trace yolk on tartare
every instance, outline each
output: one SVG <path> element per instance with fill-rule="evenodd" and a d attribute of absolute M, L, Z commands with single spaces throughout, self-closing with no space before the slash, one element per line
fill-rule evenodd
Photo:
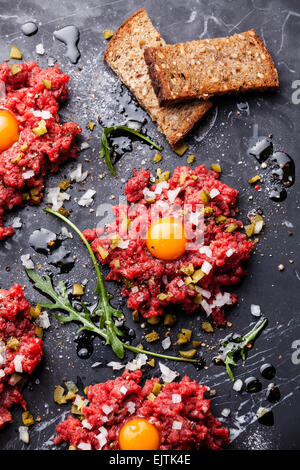
<path fill-rule="evenodd" d="M 159 432 L 155 426 L 143 418 L 136 418 L 128 421 L 123 425 L 120 431 L 119 436 L 119 444 L 121 450 L 158 450 L 160 445 L 160 436 Z"/>
<path fill-rule="evenodd" d="M 17 120 L 11 112 L 0 108 L 0 152 L 1 152 L 9 148 L 14 142 L 18 140 L 19 136 L 19 129 Z"/>
<path fill-rule="evenodd" d="M 173 218 L 160 218 L 150 226 L 147 232 L 146 241 L 147 248 L 154 257 L 164 260 L 172 260 L 177 259 L 185 253 L 187 240 L 182 222 L 180 220 Z"/>

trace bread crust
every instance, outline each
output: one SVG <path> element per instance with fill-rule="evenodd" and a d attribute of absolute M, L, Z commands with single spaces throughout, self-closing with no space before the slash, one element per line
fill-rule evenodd
<path fill-rule="evenodd" d="M 160 47 L 149 47 L 145 49 L 144 54 L 145 60 L 147 64 L 153 87 L 158 98 L 160 104 L 165 106 L 197 98 L 207 99 L 215 95 L 221 95 L 227 93 L 233 93 L 251 91 L 257 91 L 274 90 L 279 87 L 278 75 L 272 58 L 267 48 L 262 40 L 256 33 L 254 29 L 227 38 L 193 41 L 182 44 L 179 43 Z M 189 69 L 190 65 L 184 51 L 194 49 L 196 57 L 198 51 L 206 47 L 214 46 L 222 48 L 222 41 L 235 41 L 242 36 L 251 43 L 255 42 L 256 48 L 263 60 L 266 69 L 265 73 L 258 72 L 262 68 L 258 62 L 256 81 L 250 84 L 246 82 L 246 74 L 240 78 L 240 82 L 236 83 L 232 78 L 230 82 L 230 70 L 224 80 L 214 83 L 215 77 L 205 78 L 201 81 L 201 70 L 200 65 L 193 68 L 190 76 L 189 72 L 181 78 L 183 68 Z M 172 54 L 176 55 L 180 64 L 180 69 L 175 65 L 171 61 Z M 197 67 L 199 71 L 199 83 L 195 86 L 197 71 Z M 208 64 L 203 60 L 205 64 L 202 69 L 203 75 Z M 237 58 L 243 67 L 243 56 L 241 59 Z M 172 83 L 172 76 L 174 81 L 177 80 L 176 87 Z M 256 72 L 253 66 L 252 73 Z M 257 75 L 262 75 L 259 79 Z M 206 57 L 205 53 L 201 56 Z M 221 73 L 224 74 L 224 68 Z"/>
<path fill-rule="evenodd" d="M 188 134 L 195 125 L 212 107 L 212 103 L 208 101 L 198 100 L 193 100 L 187 103 L 165 107 L 160 107 L 159 103 L 152 86 L 147 66 L 144 59 L 144 52 L 136 51 L 137 56 L 135 66 L 138 65 L 141 70 L 141 74 L 144 73 L 144 78 L 148 87 L 146 99 L 137 87 L 137 81 L 125 75 L 124 67 L 118 61 L 119 57 L 118 54 L 123 54 L 122 48 L 128 49 L 128 53 L 134 54 L 135 43 L 131 46 L 129 40 L 134 33 L 134 29 L 139 21 L 144 21 L 156 41 L 162 45 L 166 44 L 152 24 L 145 9 L 140 9 L 122 23 L 111 39 L 104 53 L 104 60 L 113 70 L 125 84 L 136 98 L 139 103 L 149 114 L 152 120 L 157 123 L 159 130 L 165 134 L 172 148 L 175 148 L 178 143 Z"/>

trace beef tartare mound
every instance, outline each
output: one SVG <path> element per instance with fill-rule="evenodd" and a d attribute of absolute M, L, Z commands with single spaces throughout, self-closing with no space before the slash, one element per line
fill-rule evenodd
<path fill-rule="evenodd" d="M 218 325 L 225 324 L 224 306 L 236 304 L 237 296 L 223 291 L 224 287 L 238 284 L 245 273 L 243 265 L 250 255 L 253 245 L 239 229 L 243 227 L 242 221 L 235 219 L 238 190 L 221 183 L 218 172 L 207 170 L 203 165 L 194 169 L 184 166 L 176 168 L 171 178 L 150 183 L 150 173 L 143 169 L 134 172 L 134 176 L 126 183 L 125 194 L 130 205 L 120 204 L 114 207 L 116 218 L 115 222 L 103 228 L 85 230 L 85 235 L 101 263 L 109 265 L 110 269 L 107 280 L 123 282 L 122 295 L 128 298 L 128 307 L 138 311 L 145 318 L 163 315 L 167 307 L 177 304 L 187 313 L 191 313 L 200 307 Z"/>
<path fill-rule="evenodd" d="M 206 387 L 198 384 L 186 376 L 179 382 L 161 385 L 158 378 L 147 380 L 143 388 L 139 384 L 142 374 L 141 370 L 129 373 L 126 369 L 121 377 L 88 387 L 86 392 L 88 404 L 82 408 L 82 421 L 71 416 L 57 426 L 57 435 L 54 440 L 55 445 L 64 441 L 69 443 L 71 449 L 88 450 L 96 449 L 109 450 L 166 450 L 221 449 L 229 443 L 229 433 L 213 415 L 210 410 L 210 400 L 204 398 Z M 74 400 L 80 405 L 78 397 Z"/>
<path fill-rule="evenodd" d="M 26 203 L 32 204 L 39 204 L 43 194 L 43 179 L 46 174 L 57 171 L 59 166 L 69 158 L 75 158 L 77 150 L 74 144 L 75 136 L 81 132 L 80 126 L 72 122 L 60 123 L 58 112 L 60 102 L 66 99 L 68 95 L 67 84 L 70 77 L 61 73 L 57 65 L 47 69 L 42 69 L 34 62 L 10 65 L 6 63 L 0 64 L 0 215 L 0 241 L 14 233 L 13 227 L 3 227 L 4 213 L 16 206 Z"/>
<path fill-rule="evenodd" d="M 20 285 L 16 284 L 8 290 L 0 289 L 0 429 L 6 423 L 12 421 L 12 417 L 9 410 L 12 406 L 17 404 L 26 409 L 26 403 L 22 395 L 18 389 L 17 383 L 23 378 L 22 374 L 31 374 L 41 361 L 43 341 L 36 335 L 35 325 L 31 322 L 30 311 L 30 306 L 24 296 L 23 291 Z"/>

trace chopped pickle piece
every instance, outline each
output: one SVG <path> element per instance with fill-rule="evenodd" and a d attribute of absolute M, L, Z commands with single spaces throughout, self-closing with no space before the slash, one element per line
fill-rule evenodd
<path fill-rule="evenodd" d="M 206 205 L 208 204 L 210 200 L 210 196 L 208 191 L 207 190 L 203 190 L 200 194 L 200 198 L 202 202 L 203 202 L 205 206 Z"/>
<path fill-rule="evenodd" d="M 201 341 L 193 341 L 192 344 L 193 344 L 193 348 L 196 349 L 201 346 Z"/>
<path fill-rule="evenodd" d="M 188 175 L 186 174 L 188 173 L 181 172 L 180 176 L 180 180 L 179 182 L 180 186 L 183 186 Z"/>
<path fill-rule="evenodd" d="M 134 322 L 139 322 L 139 314 L 138 310 L 134 310 L 132 313 L 132 318 Z"/>
<path fill-rule="evenodd" d="M 90 121 L 88 124 L 88 127 L 90 131 L 94 131 L 93 130 L 95 126 L 95 122 Z"/>
<path fill-rule="evenodd" d="M 8 348 L 16 351 L 19 350 L 20 345 L 19 344 L 19 340 L 15 337 L 10 337 L 7 342 L 6 345 Z"/>
<path fill-rule="evenodd" d="M 216 164 L 214 163 L 210 165 L 210 168 L 214 171 L 218 173 L 221 173 L 222 169 L 221 171 L 221 167 L 220 164 L 216 163 Z"/>
<path fill-rule="evenodd" d="M 179 353 L 181 357 L 185 358 L 190 359 L 194 357 L 196 355 L 197 351 L 196 349 L 192 349 L 190 350 L 184 351 L 180 350 Z"/>
<path fill-rule="evenodd" d="M 12 65 L 11 63 L 10 71 L 11 69 L 11 74 L 14 75 L 19 74 L 17 73 L 21 72 L 22 68 L 21 66 L 15 63 L 13 63 Z"/>
<path fill-rule="evenodd" d="M 67 388 L 68 391 L 73 391 L 71 392 L 77 393 L 79 391 L 77 386 L 76 385 L 73 381 L 66 381 L 65 384 Z"/>
<path fill-rule="evenodd" d="M 167 299 L 168 297 L 168 295 L 164 293 L 160 293 L 157 295 L 157 299 L 161 301 L 163 301 Z"/>
<path fill-rule="evenodd" d="M 238 228 L 238 225 L 233 223 L 231 223 L 226 227 L 225 232 L 226 232 L 230 233 L 234 231 Z"/>
<path fill-rule="evenodd" d="M 43 337 L 43 329 L 41 327 L 37 326 L 35 326 L 35 334 L 38 338 L 42 339 Z"/>
<path fill-rule="evenodd" d="M 205 275 L 205 273 L 200 269 L 199 269 L 195 271 L 192 276 L 192 282 L 194 283 L 198 283 Z"/>
<path fill-rule="evenodd" d="M 81 296 L 85 294 L 84 293 L 85 287 L 83 285 L 79 284 L 74 284 L 73 287 L 73 295 L 77 296 Z"/>
<path fill-rule="evenodd" d="M 156 382 L 154 382 L 153 389 L 152 388 L 152 392 L 156 397 L 159 394 L 162 388 L 162 385 L 160 383 Z"/>
<path fill-rule="evenodd" d="M 77 415 L 82 415 L 82 409 L 83 405 L 81 406 L 77 406 L 73 404 L 72 403 L 71 413 Z M 82 402 L 83 404 L 83 401 Z"/>
<path fill-rule="evenodd" d="M 66 403 L 66 399 L 64 395 L 65 392 L 63 387 L 59 385 L 55 387 L 54 392 L 53 399 L 54 397 L 54 402 L 58 403 L 59 405 L 64 404 Z"/>
<path fill-rule="evenodd" d="M 193 175 L 190 177 L 194 180 L 197 180 L 198 176 L 197 175 Z"/>
<path fill-rule="evenodd" d="M 21 146 L 21 151 L 24 152 L 28 149 L 28 143 L 27 145 L 26 143 Z"/>
<path fill-rule="evenodd" d="M 113 235 L 115 236 L 112 236 L 110 240 L 111 248 L 113 249 L 117 248 L 120 241 L 120 237 L 117 235 Z"/>
<path fill-rule="evenodd" d="M 68 189 L 71 183 L 69 180 L 64 179 L 62 180 L 58 183 L 58 186 L 60 189 L 66 191 L 64 190 Z"/>
<path fill-rule="evenodd" d="M 151 367 L 155 367 L 155 359 L 154 358 L 149 361 L 146 363 Z"/>
<path fill-rule="evenodd" d="M 141 344 L 137 345 L 137 348 L 141 350 L 145 349 L 144 348 L 144 346 L 140 343 Z"/>
<path fill-rule="evenodd" d="M 204 210 L 204 214 L 209 215 L 213 213 L 213 209 L 210 207 L 205 207 Z"/>
<path fill-rule="evenodd" d="M 110 39 L 114 34 L 115 33 L 111 30 L 104 30 L 104 38 L 106 39 Z"/>
<path fill-rule="evenodd" d="M 188 285 L 192 283 L 193 283 L 193 279 L 189 276 L 187 277 L 186 277 L 184 282 L 185 282 L 186 285 Z"/>
<path fill-rule="evenodd" d="M 191 263 L 187 266 L 182 266 L 180 269 L 182 272 L 188 276 L 191 276 L 194 272 L 194 267 L 192 263 Z"/>
<path fill-rule="evenodd" d="M 260 176 L 258 175 L 255 176 L 248 180 L 248 183 L 252 184 L 260 180 Z"/>
<path fill-rule="evenodd" d="M 215 220 L 217 224 L 222 224 L 226 223 L 227 219 L 228 218 L 222 215 L 220 215 L 216 217 Z"/>
<path fill-rule="evenodd" d="M 43 81 L 42 79 L 42 82 L 46 89 L 50 90 L 52 87 L 52 85 L 51 80 L 44 79 Z"/>
<path fill-rule="evenodd" d="M 12 163 L 16 163 L 18 162 L 23 158 L 24 154 L 25 153 L 20 152 L 17 157 L 11 160 Z"/>
<path fill-rule="evenodd" d="M 41 136 L 47 133 L 47 129 L 45 120 L 40 120 L 37 127 L 32 129 L 33 133 L 38 136 Z"/>
<path fill-rule="evenodd" d="M 162 155 L 158 154 L 155 154 L 154 159 L 153 157 L 153 162 L 155 163 L 159 163 L 162 159 L 163 158 Z"/>
<path fill-rule="evenodd" d="M 172 327 L 176 323 L 177 319 L 176 315 L 168 314 L 167 313 L 164 317 L 164 325 L 168 327 Z"/>
<path fill-rule="evenodd" d="M 166 181 L 168 181 L 170 177 L 170 171 L 161 172 L 163 171 L 159 168 L 158 168 L 156 173 L 157 175 L 156 183 Z"/>
<path fill-rule="evenodd" d="M 202 297 L 201 293 L 198 293 L 193 299 L 193 303 L 194 303 L 198 305 L 200 305 L 202 301 Z"/>
<path fill-rule="evenodd" d="M 181 329 L 177 336 L 178 340 L 177 339 L 177 344 L 184 344 L 190 341 L 191 339 L 192 331 L 187 329 Z"/>
<path fill-rule="evenodd" d="M 188 145 L 183 141 L 181 142 L 177 145 L 176 146 L 174 150 L 175 153 L 179 156 L 183 156 L 183 154 L 187 151 L 188 147 Z"/>
<path fill-rule="evenodd" d="M 29 411 L 26 411 L 22 413 L 22 420 L 24 425 L 26 426 L 30 426 L 34 424 L 34 419 L 32 415 Z"/>
<path fill-rule="evenodd" d="M 190 154 L 190 155 L 187 156 L 187 162 L 188 164 L 192 164 L 196 159 L 195 155 Z"/>
<path fill-rule="evenodd" d="M 115 259 L 113 262 L 114 267 L 118 269 L 121 267 L 119 259 Z"/>
<path fill-rule="evenodd" d="M 155 400 L 156 396 L 151 392 L 147 397 L 147 399 L 153 402 Z"/>
<path fill-rule="evenodd" d="M 74 446 L 70 445 L 68 449 L 69 451 L 73 451 L 78 449 Z"/>
<path fill-rule="evenodd" d="M 103 248 L 99 245 L 98 244 L 97 249 L 99 253 L 102 258 L 102 259 L 106 259 L 109 255 L 109 252 Z"/>
<path fill-rule="evenodd" d="M 65 396 L 66 401 L 71 400 L 76 397 L 76 393 L 72 391 L 68 391 L 68 392 Z"/>
<path fill-rule="evenodd" d="M 204 331 L 208 333 L 213 333 L 214 331 L 213 327 L 212 326 L 209 322 L 202 322 L 202 325 L 201 326 Z"/>
<path fill-rule="evenodd" d="M 21 60 L 22 58 L 22 53 L 18 47 L 16 46 L 11 46 L 10 57 L 10 59 L 14 59 Z"/>
<path fill-rule="evenodd" d="M 39 191 L 40 191 L 38 187 L 34 187 L 36 188 L 32 188 L 30 191 L 30 195 L 33 196 L 31 197 L 39 195 Z"/>
<path fill-rule="evenodd" d="M 35 308 L 30 308 L 30 314 L 31 318 L 35 319 L 40 315 L 41 311 L 41 306 L 37 304 Z"/>
<path fill-rule="evenodd" d="M 148 323 L 152 325 L 156 325 L 156 324 L 160 323 L 160 317 L 158 316 L 152 316 L 154 317 L 149 317 L 147 320 Z"/>
<path fill-rule="evenodd" d="M 256 215 L 252 218 L 251 223 L 255 225 L 255 224 L 259 222 L 263 222 L 263 225 L 265 225 L 264 219 L 263 219 L 261 215 L 258 214 Z"/>
<path fill-rule="evenodd" d="M 157 332 L 153 330 L 152 332 L 146 335 L 145 334 L 145 338 L 148 343 L 157 341 L 159 340 L 159 336 Z"/>
<path fill-rule="evenodd" d="M 60 207 L 58 210 L 59 213 L 65 217 L 69 217 L 70 214 L 68 210 L 67 211 L 64 207 Z"/>

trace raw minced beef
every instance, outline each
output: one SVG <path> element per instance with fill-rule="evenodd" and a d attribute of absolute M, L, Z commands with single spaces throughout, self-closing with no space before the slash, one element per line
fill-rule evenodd
<path fill-rule="evenodd" d="M 22 373 L 26 374 L 31 374 L 41 361 L 43 341 L 35 335 L 35 326 L 30 320 L 30 306 L 24 296 L 23 291 L 20 285 L 16 284 L 8 290 L 0 289 L 0 429 L 6 423 L 12 421 L 12 417 L 9 410 L 14 405 L 19 405 L 26 409 L 26 403 L 16 384 L 22 377 Z"/>
<path fill-rule="evenodd" d="M 57 435 L 54 440 L 55 445 L 64 441 L 77 449 L 86 448 L 108 450 L 115 450 L 119 449 L 118 435 L 122 426 L 128 419 L 137 417 L 149 420 L 158 430 L 160 434 L 160 450 L 221 449 L 229 443 L 229 433 L 213 415 L 210 410 L 210 400 L 204 398 L 206 387 L 198 384 L 186 376 L 178 383 L 165 384 L 159 394 L 152 400 L 147 398 L 153 391 L 153 384 L 160 381 L 156 378 L 147 381 L 142 388 L 139 384 L 142 374 L 141 370 L 130 373 L 126 370 L 119 378 L 87 387 L 87 398 L 89 402 L 82 410 L 84 422 L 71 416 L 57 426 Z M 177 397 L 175 404 L 173 396 Z"/>
<path fill-rule="evenodd" d="M 47 69 L 42 69 L 34 62 L 17 64 L 20 71 L 13 75 L 7 62 L 0 64 L 0 83 L 4 83 L 6 92 L 1 101 L 0 108 L 8 110 L 13 113 L 18 122 L 19 128 L 19 139 L 10 147 L 0 153 L 0 240 L 4 239 L 14 233 L 14 229 L 10 227 L 3 227 L 4 214 L 11 209 L 26 202 L 30 204 L 39 204 L 43 195 L 43 181 L 46 174 L 57 171 L 59 166 L 68 159 L 76 157 L 77 148 L 74 144 L 75 136 L 81 132 L 80 126 L 70 121 L 61 124 L 58 113 L 59 103 L 68 97 L 67 85 L 69 78 L 66 74 L 62 74 L 57 65 Z M 47 132 L 43 135 L 36 135 L 32 129 L 37 128 L 41 120 L 45 121 Z"/>
<path fill-rule="evenodd" d="M 207 315 L 211 315 L 216 325 L 225 324 L 224 306 L 236 303 L 238 296 L 223 291 L 224 287 L 238 284 L 245 273 L 243 265 L 250 255 L 253 245 L 239 229 L 243 226 L 242 222 L 235 219 L 238 191 L 220 181 L 218 173 L 206 169 L 203 165 L 194 169 L 184 166 L 175 169 L 172 177 L 167 181 L 150 184 L 150 172 L 143 169 L 137 171 L 133 170 L 134 176 L 126 183 L 125 192 L 129 205 L 118 205 L 114 207 L 116 218 L 115 222 L 104 229 L 89 229 L 84 232 L 100 262 L 109 266 L 110 271 L 106 279 L 123 282 L 122 295 L 128 298 L 128 306 L 140 312 L 143 317 L 147 318 L 164 314 L 165 309 L 176 304 L 180 305 L 186 313 L 191 313 L 200 307 Z M 204 222 L 200 228 L 204 237 L 198 239 L 178 260 L 166 261 L 153 257 L 146 247 L 145 232 L 141 234 L 141 227 L 148 228 L 154 219 L 169 217 L 184 211 L 188 207 L 185 217 L 185 229 L 192 234 L 198 230 L 196 218 L 203 213 Z"/>

